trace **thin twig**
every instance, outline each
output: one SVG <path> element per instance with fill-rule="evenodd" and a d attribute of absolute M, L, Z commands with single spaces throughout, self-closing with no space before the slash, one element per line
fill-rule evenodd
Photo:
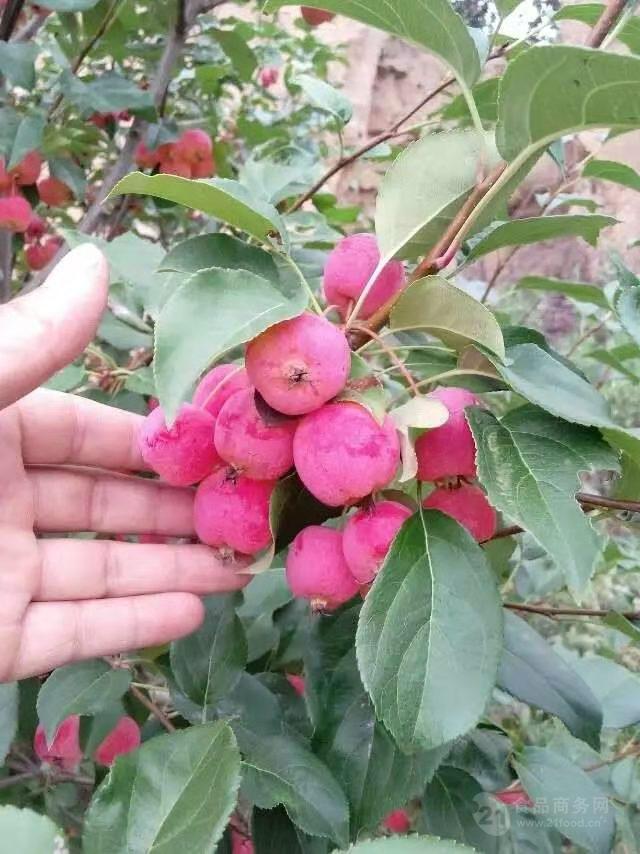
<path fill-rule="evenodd" d="M 510 610 L 517 610 L 525 612 L 551 616 L 598 617 L 606 617 L 614 613 L 619 614 L 629 620 L 640 620 L 640 611 L 631 611 L 619 612 L 611 610 L 601 609 L 577 608 L 559 606 L 535 605 L 511 602 L 503 602 L 503 606 Z"/>
<path fill-rule="evenodd" d="M 569 350 L 566 355 L 570 358 L 584 342 L 597 333 L 606 323 L 612 317 L 612 311 L 608 311 L 602 319 L 597 323 L 588 328 L 578 339 Z"/>
<path fill-rule="evenodd" d="M 603 13 L 593 28 L 586 42 L 587 46 L 594 48 L 600 47 L 609 32 L 613 27 L 626 6 L 627 0 L 607 0 Z"/>
<path fill-rule="evenodd" d="M 388 346 L 378 334 L 364 325 L 355 326 L 355 329 L 362 332 L 372 339 L 376 341 L 380 347 L 400 372 L 407 382 L 408 385 L 414 395 L 419 396 L 421 393 L 415 380 L 411 373 L 403 362 L 397 355 L 392 348 Z"/>
<path fill-rule="evenodd" d="M 171 733 L 176 731 L 176 728 L 169 719 L 155 703 L 135 685 L 131 684 L 129 688 L 130 692 L 136 697 L 136 699 L 150 711 L 162 725 L 167 732 Z"/>
<path fill-rule="evenodd" d="M 0 789 L 5 789 L 17 784 L 25 782 L 30 779 L 33 779 L 39 776 L 38 772 L 29 771 L 27 772 L 20 773 L 1 779 L 0 780 Z"/>

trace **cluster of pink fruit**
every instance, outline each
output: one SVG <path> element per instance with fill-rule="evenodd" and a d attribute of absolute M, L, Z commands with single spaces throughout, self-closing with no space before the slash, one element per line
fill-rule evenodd
<path fill-rule="evenodd" d="M 162 144 L 154 149 L 149 149 L 142 140 L 135 149 L 134 157 L 136 164 L 143 169 L 156 169 L 160 172 L 190 179 L 210 178 L 215 172 L 215 163 L 213 155 L 213 143 L 210 135 L 201 129 L 190 129 L 183 132 L 176 141 Z"/>
<path fill-rule="evenodd" d="M 190 404 L 183 404 L 172 427 L 167 426 L 161 406 L 149 413 L 139 437 L 142 454 L 148 465 L 173 486 L 199 484 L 195 499 L 195 529 L 201 541 L 216 549 L 230 561 L 245 562 L 272 543 L 269 515 L 270 499 L 278 480 L 294 468 L 309 493 L 329 508 L 361 506 L 348 518 L 343 530 L 315 525 L 302 529 L 289 548 L 286 575 L 293 594 L 309 599 L 315 608 L 332 610 L 366 587 L 376 575 L 398 530 L 415 509 L 409 497 L 406 504 L 380 494 L 394 480 L 400 463 L 400 443 L 394 423 L 388 414 L 380 424 L 364 406 L 341 395 L 350 378 L 351 352 L 344 331 L 325 317 L 307 313 L 269 328 L 247 344 L 244 367 L 231 364 L 217 366 L 202 378 Z M 430 394 L 450 411 L 448 422 L 423 434 L 417 441 L 418 478 L 437 484 L 423 506 L 437 508 L 461 521 L 480 542 L 493 536 L 497 517 L 480 488 L 467 482 L 475 477 L 475 445 L 463 408 L 478 402 L 466 389 L 440 388 Z M 344 318 L 381 260 L 374 236 L 356 235 L 343 239 L 326 261 L 323 290 L 327 301 Z M 384 267 L 364 301 L 362 317 L 368 317 L 407 284 L 403 264 L 394 260 Z"/>
<path fill-rule="evenodd" d="M 80 717 L 72 714 L 60 723 L 51 742 L 48 743 L 43 725 L 38 725 L 34 738 L 34 752 L 40 761 L 70 773 L 76 772 L 83 758 L 83 753 L 80 743 Z M 140 728 L 133 718 L 123 715 L 118 721 L 115 727 L 111 730 L 94 751 L 93 758 L 97 763 L 106 766 L 111 766 L 117 757 L 137 749 L 141 742 Z"/>

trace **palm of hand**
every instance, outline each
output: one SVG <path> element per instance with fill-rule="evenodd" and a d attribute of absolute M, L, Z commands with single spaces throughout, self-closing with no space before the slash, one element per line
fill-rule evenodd
<path fill-rule="evenodd" d="M 144 468 L 134 440 L 141 417 L 76 397 L 42 390 L 21 397 L 79 354 L 92 336 L 106 300 L 107 274 L 104 258 L 95 250 L 84 248 L 68 255 L 41 289 L 0 309 L 0 681 L 27 677 L 77 659 L 126 651 L 165 642 L 195 629 L 203 617 L 199 595 L 241 588 L 247 579 L 233 575 L 208 548 L 198 545 L 142 545 L 119 541 L 59 537 L 55 534 L 86 531 L 104 534 L 156 534 L 166 537 L 192 537 L 192 490 L 172 488 L 132 474 Z"/>

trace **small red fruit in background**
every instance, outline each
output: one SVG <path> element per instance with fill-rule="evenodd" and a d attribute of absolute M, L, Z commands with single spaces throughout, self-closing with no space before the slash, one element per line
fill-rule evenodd
<path fill-rule="evenodd" d="M 271 495 L 276 481 L 254 480 L 240 474 L 231 467 L 221 466 L 201 483 L 196 493 L 194 507 L 194 520 L 196 532 L 200 540 L 209 546 L 229 549 L 251 556 L 270 545 L 272 539 L 269 521 L 269 507 Z"/>
<path fill-rule="evenodd" d="M 386 557 L 393 540 L 405 521 L 412 515 L 412 511 L 406 505 L 393 501 L 381 501 L 367 508 L 361 509 L 348 519 L 343 531 L 343 549 L 346 561 L 352 574 L 361 585 L 367 584 L 375 578 Z"/>
<path fill-rule="evenodd" d="M 279 69 L 274 66 L 267 66 L 259 70 L 258 81 L 261 86 L 265 88 L 269 88 L 277 83 L 279 78 Z"/>
<path fill-rule="evenodd" d="M 42 761 L 70 772 L 76 771 L 80 764 L 83 756 L 79 741 L 80 716 L 72 715 L 60 723 L 52 741 L 48 744 L 43 725 L 39 724 L 35 733 L 33 746 L 36 756 Z"/>
<path fill-rule="evenodd" d="M 303 696 L 305 692 L 305 680 L 302 676 L 294 674 L 285 674 L 287 680 L 298 696 Z"/>
<path fill-rule="evenodd" d="M 60 236 L 46 236 L 39 240 L 25 242 L 24 251 L 26 263 L 30 270 L 37 271 L 46 267 L 54 258 L 64 242 Z"/>
<path fill-rule="evenodd" d="M 143 141 L 140 141 L 136 147 L 134 153 L 134 159 L 137 165 L 141 168 L 154 168 L 159 162 L 160 157 L 157 149 L 153 150 L 149 149 Z"/>
<path fill-rule="evenodd" d="M 330 12 L 322 9 L 318 9 L 306 6 L 301 6 L 301 13 L 306 23 L 313 27 L 318 26 L 324 23 L 329 22 L 335 18 L 335 13 Z"/>
<path fill-rule="evenodd" d="M 381 426 L 364 407 L 352 402 L 329 403 L 301 419 L 294 438 L 294 462 L 300 478 L 309 491 L 320 501 L 329 506 L 351 505 L 375 491 L 383 489 L 393 480 L 400 461 L 399 439 L 393 423 L 388 416 Z"/>
<path fill-rule="evenodd" d="M 449 418 L 443 425 L 426 431 L 416 440 L 415 449 L 418 462 L 417 479 L 424 481 L 435 481 L 452 477 L 474 478 L 476 474 L 476 446 L 465 413 L 465 408 L 481 403 L 474 394 L 463 388 L 443 387 L 436 389 L 425 397 L 442 402 L 449 411 Z"/>
<path fill-rule="evenodd" d="M 479 542 L 483 542 L 491 538 L 495 534 L 497 526 L 497 515 L 495 509 L 489 502 L 484 492 L 477 486 L 461 482 L 459 486 L 452 488 L 443 487 L 435 489 L 423 502 L 423 507 L 429 509 L 436 509 L 453 518 L 469 531 L 472 536 Z"/>
<path fill-rule="evenodd" d="M 139 445 L 142 456 L 146 463 L 169 484 L 176 486 L 188 486 L 198 483 L 208 476 L 221 461 L 216 451 L 213 438 L 215 421 L 209 413 L 190 404 L 183 404 L 180 409 L 172 426 L 168 428 L 162 407 L 157 407 L 147 415 L 139 435 Z"/>
<path fill-rule="evenodd" d="M 506 805 L 513 806 L 533 807 L 534 804 L 522 787 L 518 786 L 513 788 L 503 790 L 493 793 L 493 797 Z"/>
<path fill-rule="evenodd" d="M 354 597 L 359 592 L 359 585 L 350 572 L 343 553 L 341 532 L 330 528 L 319 526 L 309 526 L 301 531 L 290 545 L 286 563 L 286 576 L 288 585 L 295 596 L 309 600 L 313 610 L 322 611 L 333 610 Z"/>
<path fill-rule="evenodd" d="M 33 213 L 31 206 L 27 200 L 19 195 L 12 195 L 10 196 L 0 197 L 0 227 L 13 232 L 26 232 L 32 219 Z"/>
<path fill-rule="evenodd" d="M 323 317 L 309 314 L 305 314 L 274 325 L 258 336 L 248 345 L 246 353 L 246 368 L 249 378 L 269 405 L 279 412 L 291 415 L 298 415 L 312 412 L 334 397 L 344 388 L 349 374 L 351 362 L 349 345 L 343 332 Z"/>
<path fill-rule="evenodd" d="M 323 285 L 325 298 L 328 305 L 336 306 L 344 319 L 360 296 L 381 260 L 376 236 L 366 233 L 358 233 L 342 239 L 329 255 L 325 264 Z M 407 281 L 405 270 L 401 261 L 390 261 L 381 270 L 363 303 L 359 316 L 362 320 L 368 318 L 394 296 L 405 288 Z"/>
<path fill-rule="evenodd" d="M 194 406 L 207 410 L 212 416 L 216 417 L 225 403 L 233 394 L 251 388 L 245 369 L 233 364 L 221 364 L 209 371 L 200 381 L 194 393 L 192 401 Z"/>
<path fill-rule="evenodd" d="M 255 850 L 252 839 L 244 835 L 234 828 L 231 831 L 232 854 L 254 854 Z"/>
<path fill-rule="evenodd" d="M 42 165 L 42 159 L 40 155 L 37 151 L 32 151 L 25 156 L 10 172 L 9 174 L 13 176 L 16 183 L 22 186 L 26 186 L 35 184 L 39 176 Z"/>
<path fill-rule="evenodd" d="M 405 809 L 399 809 L 392 812 L 384 819 L 383 824 L 386 829 L 393 833 L 404 834 L 408 833 L 411 828 L 411 821 Z"/>
<path fill-rule="evenodd" d="M 71 190 L 65 183 L 54 177 L 49 176 L 38 180 L 37 185 L 37 189 L 40 199 L 43 203 L 52 207 L 60 207 L 70 202 L 73 198 Z"/>
<path fill-rule="evenodd" d="M 114 729 L 108 734 L 95 751 L 94 757 L 96 762 L 102 765 L 111 766 L 117 757 L 133 751 L 139 747 L 141 742 L 140 728 L 134 719 L 128 716 L 123 716 L 119 720 Z"/>

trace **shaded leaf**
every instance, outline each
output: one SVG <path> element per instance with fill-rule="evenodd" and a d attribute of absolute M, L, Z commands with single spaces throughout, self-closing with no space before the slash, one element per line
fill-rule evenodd
<path fill-rule="evenodd" d="M 397 537 L 362 607 L 356 639 L 358 662 L 363 682 L 373 700 L 378 717 L 404 749 L 436 748 L 467 732 L 481 716 L 495 682 L 502 641 L 502 610 L 493 574 L 481 549 L 457 523 L 437 511 L 427 511 L 406 521 Z"/>
<path fill-rule="evenodd" d="M 594 655 L 580 658 L 574 657 L 570 658 L 572 666 L 587 683 L 602 705 L 604 727 L 618 729 L 636 724 L 640 721 L 640 676 L 615 662 L 603 657 Z"/>
<path fill-rule="evenodd" d="M 75 663 L 56 669 L 43 684 L 38 694 L 37 705 L 38 716 L 45 729 L 48 741 L 52 740 L 58 725 L 71 714 L 92 715 L 102 711 L 108 704 L 120 699 L 128 690 L 132 674 L 127 670 L 111 668 L 106 662 L 99 660 L 91 660 Z"/>
<path fill-rule="evenodd" d="M 35 73 L 34 64 L 39 52 L 39 47 L 34 44 L 1 41 L 0 46 L 0 72 L 15 85 L 28 90 L 32 89 L 35 84 Z"/>
<path fill-rule="evenodd" d="M 599 702 L 585 682 L 526 621 L 512 613 L 505 612 L 504 650 L 498 674 L 498 685 L 518 699 L 559 717 L 573 734 L 598 750 L 600 732 L 602 725 L 602 710 Z"/>
<path fill-rule="evenodd" d="M 300 74 L 295 77 L 293 81 L 296 85 L 300 86 L 309 99 L 311 103 L 321 110 L 330 113 L 343 127 L 351 120 L 353 113 L 352 105 L 345 95 L 324 81 L 306 74 Z"/>
<path fill-rule="evenodd" d="M 272 256 L 267 252 L 231 236 L 223 234 L 207 234 L 190 238 L 175 245 L 164 257 L 157 270 L 191 274 L 210 268 L 243 269 L 268 279 L 277 279 L 277 269 Z"/>
<path fill-rule="evenodd" d="M 20 809 L 11 805 L 0 806 L 0 836 L 10 847 L 11 854 L 35 854 L 39 852 L 47 854 L 63 850 L 62 846 L 64 837 L 61 832 L 48 817 L 29 809 Z"/>
<path fill-rule="evenodd" d="M 2 765 L 17 731 L 18 723 L 19 695 L 18 683 L 14 682 L 10 683 L 0 684 L 0 765 Z"/>
<path fill-rule="evenodd" d="M 632 189 L 640 191 L 640 174 L 631 167 L 626 164 L 613 161 L 603 160 L 590 160 L 582 171 L 583 177 L 588 178 L 611 181 L 622 185 Z"/>
<path fill-rule="evenodd" d="M 328 847 L 327 840 L 316 837 L 309 837 L 297 828 L 292 822 L 283 807 L 271 810 L 255 809 L 253 813 L 252 826 L 252 837 L 255 850 L 255 854 L 326 854 Z"/>
<path fill-rule="evenodd" d="M 237 32 L 233 30 L 225 30 L 218 28 L 214 28 L 209 31 L 214 39 L 218 42 L 223 51 L 231 62 L 236 72 L 241 79 L 245 81 L 249 81 L 257 67 L 258 62 L 255 54 L 245 39 Z"/>
<path fill-rule="evenodd" d="M 349 848 L 347 854 L 473 854 L 475 849 L 457 843 L 453 841 L 440 839 L 436 837 L 424 836 L 410 836 L 408 837 L 401 837 L 381 838 L 359 843 Z"/>
<path fill-rule="evenodd" d="M 181 851 L 213 854 L 235 804 L 240 772 L 240 757 L 232 731 L 225 723 L 215 722 L 152 738 L 134 752 L 119 757 L 107 777 L 94 794 L 86 818 L 83 840 L 85 854 L 146 854 Z"/>
<path fill-rule="evenodd" d="M 536 276 L 526 276 L 517 283 L 517 287 L 535 291 L 559 293 L 577 302 L 590 304 L 605 308 L 609 306 L 604 290 L 596 285 L 578 282 L 569 282 L 551 278 Z"/>
<path fill-rule="evenodd" d="M 80 79 L 69 70 L 65 69 L 60 78 L 61 91 L 70 102 L 84 113 L 107 113 L 127 110 L 134 113 L 138 113 L 146 118 L 153 119 L 155 115 L 153 96 L 150 90 L 141 89 L 136 83 L 116 72 L 105 71 L 89 82 Z"/>

